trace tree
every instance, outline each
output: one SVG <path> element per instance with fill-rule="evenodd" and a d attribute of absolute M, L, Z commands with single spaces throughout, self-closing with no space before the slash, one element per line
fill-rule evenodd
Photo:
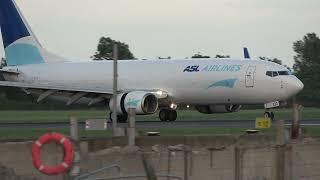
<path fill-rule="evenodd" d="M 294 57 L 295 62 L 294 67 L 296 75 L 304 84 L 304 88 L 302 92 L 298 96 L 299 101 L 307 102 L 311 105 L 318 104 L 320 101 L 320 40 L 318 36 L 314 33 L 309 33 L 304 36 L 302 40 L 299 40 L 293 43 L 293 49 L 296 54 Z"/>
<path fill-rule="evenodd" d="M 260 56 L 259 59 L 262 60 L 273 62 L 278 64 L 282 65 L 282 60 L 276 58 L 270 59 L 272 58 L 264 57 Z"/>
<path fill-rule="evenodd" d="M 199 52 L 195 54 L 190 58 L 210 58 L 210 56 L 203 55 Z"/>
<path fill-rule="evenodd" d="M 295 62 L 294 69 L 298 72 L 302 71 L 302 70 L 310 68 L 311 66 L 318 65 L 320 64 L 320 40 L 318 36 L 314 33 L 309 33 L 303 37 L 303 40 L 299 40 L 295 42 L 294 41 L 293 48 L 296 53 L 294 57 Z"/>
<path fill-rule="evenodd" d="M 118 56 L 119 60 L 122 60 L 135 59 L 134 55 L 133 55 L 129 49 L 129 47 L 126 43 L 114 40 L 109 37 L 101 37 L 98 44 L 97 49 L 97 51 L 93 57 L 94 60 L 112 60 L 113 58 L 113 47 L 116 42 L 118 45 Z"/>

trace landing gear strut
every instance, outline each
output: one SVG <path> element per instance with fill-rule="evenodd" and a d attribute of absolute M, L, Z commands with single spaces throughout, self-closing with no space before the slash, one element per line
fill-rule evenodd
<path fill-rule="evenodd" d="M 128 114 L 120 114 L 122 115 L 117 115 L 117 122 L 120 123 L 126 123 L 127 122 Z M 112 112 L 110 112 L 109 117 L 109 118 L 111 121 L 112 123 Z"/>
<path fill-rule="evenodd" d="M 166 121 L 175 121 L 177 118 L 177 112 L 176 110 L 168 109 L 161 109 L 159 113 L 159 117 L 161 121 L 165 122 Z"/>
<path fill-rule="evenodd" d="M 264 117 L 269 118 L 273 121 L 275 116 L 273 112 L 270 110 L 273 108 L 280 107 L 280 101 L 275 101 L 271 102 L 264 104 L 264 106 L 266 110 L 265 114 L 264 112 Z"/>
<path fill-rule="evenodd" d="M 272 112 L 267 111 L 264 113 L 264 117 L 269 118 L 273 121 L 274 119 L 274 113 Z"/>

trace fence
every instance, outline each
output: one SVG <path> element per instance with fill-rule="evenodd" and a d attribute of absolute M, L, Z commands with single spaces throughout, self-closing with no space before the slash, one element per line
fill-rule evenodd
<path fill-rule="evenodd" d="M 271 179 L 278 180 L 307 180 L 320 179 L 320 158 L 317 157 L 320 152 L 320 144 L 316 143 L 309 143 L 301 142 L 299 143 L 293 143 L 285 145 L 244 145 L 236 145 L 225 147 L 206 147 L 195 149 L 187 148 L 182 145 L 158 148 L 156 151 L 149 151 L 152 164 L 158 174 L 169 174 L 179 176 L 186 180 L 200 179 L 204 180 L 208 179 L 213 180 L 267 180 Z M 132 174 L 143 173 L 144 169 L 139 151 L 129 152 L 123 152 L 120 148 L 118 152 L 115 151 L 106 153 L 100 152 L 90 154 L 86 161 L 88 172 L 112 164 L 118 164 L 122 169 L 122 173 L 128 175 Z M 109 172 L 102 174 L 96 177 L 115 176 L 118 172 Z M 157 179 L 172 179 L 166 177 L 160 178 Z"/>

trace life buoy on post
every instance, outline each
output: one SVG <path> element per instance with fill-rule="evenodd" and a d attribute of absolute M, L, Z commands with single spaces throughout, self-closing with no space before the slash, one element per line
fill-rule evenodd
<path fill-rule="evenodd" d="M 58 133 L 47 133 L 42 136 L 36 141 L 34 143 L 32 147 L 32 153 L 33 163 L 36 169 L 37 169 L 41 172 L 48 175 L 55 175 L 63 173 L 68 171 L 71 167 L 73 162 L 74 156 L 74 152 L 71 141 L 63 135 Z M 49 143 L 50 142 L 57 142 L 63 146 L 64 152 L 63 162 L 55 166 L 49 167 L 42 164 L 41 159 L 41 147 L 45 144 Z"/>

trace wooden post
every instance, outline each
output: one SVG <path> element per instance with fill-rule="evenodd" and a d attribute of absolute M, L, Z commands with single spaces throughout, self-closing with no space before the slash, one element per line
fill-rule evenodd
<path fill-rule="evenodd" d="M 243 162 L 243 152 L 242 148 L 236 146 L 235 149 L 235 180 L 241 180 L 243 179 L 242 175 L 243 177 L 243 168 L 242 170 Z"/>
<path fill-rule="evenodd" d="M 188 154 L 189 152 L 187 147 L 186 146 L 185 144 L 184 147 L 184 180 L 188 180 L 188 169 L 189 171 L 188 164 Z"/>
<path fill-rule="evenodd" d="M 154 168 L 151 163 L 150 160 L 149 155 L 147 153 L 143 152 L 142 155 L 142 159 L 144 168 L 146 172 L 147 178 L 149 180 L 157 180 L 157 178 Z"/>
<path fill-rule="evenodd" d="M 284 180 L 285 176 L 285 145 L 277 145 L 276 148 L 276 164 L 275 169 L 276 175 L 275 179 L 278 180 Z"/>
<path fill-rule="evenodd" d="M 192 150 L 189 151 L 190 159 L 190 168 L 189 172 L 190 170 L 189 175 L 192 176 L 193 176 L 194 163 L 194 159 Z"/>
<path fill-rule="evenodd" d="M 293 178 L 293 155 L 294 157 L 293 148 L 291 144 L 289 147 L 287 145 L 285 152 L 286 153 L 285 160 L 286 164 L 285 171 L 286 169 L 285 176 L 285 180 L 292 180 Z"/>
<path fill-rule="evenodd" d="M 171 153 L 172 153 L 170 149 L 168 149 L 168 163 L 167 174 L 171 174 Z M 167 180 L 170 180 L 172 178 L 168 177 Z"/>
<path fill-rule="evenodd" d="M 131 146 L 135 146 L 135 123 L 136 119 L 135 118 L 136 114 L 135 112 L 135 108 L 129 108 L 128 113 L 128 121 L 129 119 L 128 124 L 127 132 L 128 138 L 128 145 Z"/>
<path fill-rule="evenodd" d="M 300 123 L 299 120 L 299 106 L 295 101 L 294 99 L 293 102 L 293 106 L 292 104 L 293 112 L 293 117 L 291 129 L 291 138 L 293 139 L 297 139 L 299 136 Z"/>
<path fill-rule="evenodd" d="M 213 165 L 213 152 L 214 148 L 208 148 L 208 149 L 210 153 L 210 166 L 212 169 Z"/>
<path fill-rule="evenodd" d="M 284 120 L 278 120 L 277 123 L 277 128 L 276 135 L 277 145 L 284 145 L 286 143 L 285 140 L 285 133 Z"/>

